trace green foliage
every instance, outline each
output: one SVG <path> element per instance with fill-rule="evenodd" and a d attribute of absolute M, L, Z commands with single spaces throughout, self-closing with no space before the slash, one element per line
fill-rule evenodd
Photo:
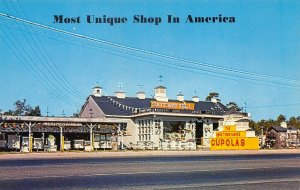
<path fill-rule="evenodd" d="M 10 110 L 6 112 L 3 113 L 3 115 L 20 116 L 41 116 L 41 111 L 39 106 L 35 106 L 33 109 L 29 104 L 26 104 L 26 100 L 24 99 L 23 101 L 19 100 L 17 100 L 14 104 L 15 108 L 14 110 Z"/>
<path fill-rule="evenodd" d="M 41 116 L 41 111 L 39 106 L 35 106 L 35 108 L 34 109 L 30 108 L 27 112 L 26 114 L 25 112 L 25 115 L 30 116 Z"/>
<path fill-rule="evenodd" d="M 280 114 L 277 118 L 277 122 L 282 123 L 280 122 L 286 121 L 286 117 L 284 115 Z"/>
<path fill-rule="evenodd" d="M 288 122 L 287 121 L 288 126 L 292 126 L 297 128 L 300 129 L 300 118 L 299 115 L 296 119 L 296 117 L 291 117 Z"/>
<path fill-rule="evenodd" d="M 219 93 L 215 92 L 210 92 L 208 96 L 206 97 L 206 101 L 211 101 L 212 98 L 218 98 L 219 97 Z"/>
<path fill-rule="evenodd" d="M 281 114 L 281 115 L 278 116 L 276 120 L 271 119 L 267 120 L 262 119 L 262 120 L 256 122 L 252 120 L 250 121 L 249 126 L 259 134 L 259 130 L 260 132 L 262 127 L 264 131 L 264 134 L 270 127 L 275 126 L 280 126 L 280 123 L 286 120 L 288 128 L 289 127 L 295 127 L 299 129 L 300 129 L 300 117 L 292 117 L 287 121 L 285 116 Z"/>
<path fill-rule="evenodd" d="M 73 113 L 73 117 L 79 117 L 79 113 Z"/>
<path fill-rule="evenodd" d="M 235 108 L 235 110 L 240 111 L 241 111 L 241 108 L 234 102 L 228 102 L 230 103 L 226 104 L 226 106 L 228 109 Z"/>

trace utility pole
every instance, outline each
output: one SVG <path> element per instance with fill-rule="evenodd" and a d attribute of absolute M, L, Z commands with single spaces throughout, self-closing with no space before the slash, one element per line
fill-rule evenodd
<path fill-rule="evenodd" d="M 46 114 L 48 118 L 49 112 L 50 114 L 49 110 L 48 106 L 47 105 L 47 109 Z"/>
<path fill-rule="evenodd" d="M 65 117 L 66 113 L 65 115 L 64 109 L 62 112 L 62 116 Z"/>

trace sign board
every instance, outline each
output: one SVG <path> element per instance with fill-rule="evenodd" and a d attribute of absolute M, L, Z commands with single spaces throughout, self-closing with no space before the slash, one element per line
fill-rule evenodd
<path fill-rule="evenodd" d="M 178 102 L 163 102 L 155 101 L 151 101 L 151 106 L 149 107 L 154 108 L 165 109 L 182 110 L 193 110 L 195 109 L 195 105 L 194 103 Z"/>
<path fill-rule="evenodd" d="M 224 126 L 223 131 L 219 131 L 215 132 L 216 134 L 216 138 L 211 138 L 210 141 L 210 150 L 258 150 L 259 148 L 259 141 L 258 137 L 246 137 L 246 131 L 236 131 L 236 126 L 232 125 L 230 126 Z"/>
<path fill-rule="evenodd" d="M 210 149 L 213 150 L 258 150 L 259 148 L 259 139 L 256 137 L 250 137 L 252 138 L 244 137 L 232 137 L 228 138 L 212 138 L 210 141 Z"/>
<path fill-rule="evenodd" d="M 236 131 L 236 126 L 234 125 L 227 125 L 229 126 L 224 126 L 224 130 L 222 131 Z"/>
<path fill-rule="evenodd" d="M 232 137 L 246 137 L 246 131 L 223 131 L 221 132 L 217 132 L 216 135 L 217 138 Z"/>

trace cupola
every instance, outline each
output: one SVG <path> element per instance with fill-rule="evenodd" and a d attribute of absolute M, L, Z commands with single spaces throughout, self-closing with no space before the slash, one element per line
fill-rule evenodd
<path fill-rule="evenodd" d="M 166 95 L 166 90 L 167 88 L 163 86 L 159 86 L 155 88 L 155 90 L 154 88 L 155 94 L 154 98 L 158 101 L 162 101 L 166 102 L 168 101 L 168 97 Z"/>
<path fill-rule="evenodd" d="M 192 99 L 192 101 L 197 102 L 199 102 L 199 97 L 197 96 L 193 96 Z"/>
<path fill-rule="evenodd" d="M 177 96 L 177 100 L 180 101 L 184 101 L 184 96 L 180 91 L 179 94 Z"/>
<path fill-rule="evenodd" d="M 146 97 L 146 93 L 142 91 L 140 91 L 136 93 L 138 99 L 145 99 Z"/>
<path fill-rule="evenodd" d="M 102 95 L 102 88 L 99 86 L 95 86 L 92 90 L 92 94 L 97 97 L 101 97 Z"/>

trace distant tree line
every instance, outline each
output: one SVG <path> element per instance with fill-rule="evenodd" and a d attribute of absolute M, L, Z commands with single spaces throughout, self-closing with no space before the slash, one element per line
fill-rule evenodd
<path fill-rule="evenodd" d="M 252 120 L 250 122 L 249 127 L 258 132 L 261 131 L 262 127 L 265 132 L 271 127 L 274 126 L 280 126 L 281 121 L 282 122 L 286 122 L 288 127 L 294 127 L 298 129 L 300 129 L 300 116 L 296 117 L 293 116 L 288 119 L 283 115 L 282 114 L 278 116 L 276 120 L 270 119 L 269 120 L 265 120 L 263 119 L 256 122 Z"/>
<path fill-rule="evenodd" d="M 9 110 L 5 112 L 1 113 L 1 114 L 5 115 L 18 116 L 41 116 L 41 111 L 39 106 L 37 106 L 33 107 L 28 104 L 26 104 L 26 100 L 25 99 L 23 100 L 18 100 L 14 103 L 15 109 L 13 110 Z"/>

